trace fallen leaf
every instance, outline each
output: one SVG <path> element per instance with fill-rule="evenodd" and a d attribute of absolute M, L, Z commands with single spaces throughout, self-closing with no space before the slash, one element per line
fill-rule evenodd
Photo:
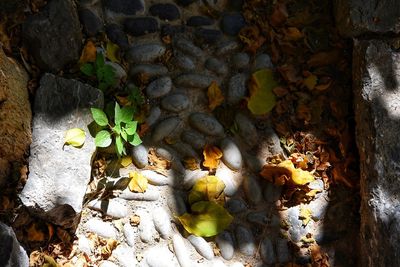
<path fill-rule="evenodd" d="M 192 158 L 185 158 L 184 161 L 184 165 L 186 169 L 194 171 L 195 170 L 199 169 L 199 165 L 196 159 L 191 157 Z"/>
<path fill-rule="evenodd" d="M 69 145 L 76 147 L 80 147 L 84 144 L 86 136 L 86 134 L 84 130 L 79 128 L 74 128 L 67 131 L 64 140 L 64 144 Z"/>
<path fill-rule="evenodd" d="M 112 61 L 113 62 L 120 63 L 119 46 L 109 41 L 106 46 L 106 57 Z"/>
<path fill-rule="evenodd" d="M 204 149 L 203 153 L 204 159 L 203 166 L 210 169 L 210 170 L 215 169 L 216 169 L 223 154 L 222 152 L 218 147 L 210 145 L 207 144 Z"/>
<path fill-rule="evenodd" d="M 45 261 L 43 265 L 41 266 L 46 267 L 58 267 L 58 265 L 54 259 L 54 258 L 48 255 L 44 255 L 44 259 Z"/>
<path fill-rule="evenodd" d="M 337 63 L 342 57 L 341 53 L 343 53 L 338 49 L 334 49 L 334 50 L 327 52 L 320 52 L 315 54 L 311 56 L 307 63 L 309 67 L 318 67 L 325 66 Z"/>
<path fill-rule="evenodd" d="M 302 220 L 303 224 L 303 226 L 306 226 L 309 222 L 311 219 L 312 214 L 312 210 L 303 205 L 301 205 L 300 210 L 299 218 Z"/>
<path fill-rule="evenodd" d="M 246 45 L 245 50 L 253 54 L 255 54 L 259 48 L 263 45 L 266 40 L 261 34 L 259 28 L 255 26 L 248 26 L 242 28 L 239 33 L 239 39 Z"/>
<path fill-rule="evenodd" d="M 328 267 L 330 266 L 329 262 L 329 258 L 327 254 L 321 251 L 320 245 L 314 244 L 310 247 L 310 251 L 312 264 L 313 267 Z"/>
<path fill-rule="evenodd" d="M 205 176 L 197 181 L 190 192 L 188 197 L 189 205 L 199 201 L 204 201 L 208 200 L 209 201 L 224 202 L 224 198 L 223 191 L 225 188 L 224 182 L 215 176 Z"/>
<path fill-rule="evenodd" d="M 268 69 L 262 69 L 252 74 L 249 82 L 249 86 L 250 96 L 248 100 L 247 106 L 251 112 L 255 115 L 264 115 L 272 110 L 276 103 L 276 98 L 272 90 L 279 85 L 274 79 L 272 70 Z"/>
<path fill-rule="evenodd" d="M 275 27 L 277 27 L 285 23 L 286 19 L 288 18 L 288 14 L 285 3 L 281 2 L 278 2 L 274 5 L 273 10 L 273 11 L 270 17 L 270 24 Z"/>
<path fill-rule="evenodd" d="M 209 102 L 209 107 L 212 112 L 217 106 L 221 105 L 224 101 L 224 97 L 221 90 L 216 81 L 213 81 L 208 88 L 207 94 Z"/>
<path fill-rule="evenodd" d="M 233 219 L 233 217 L 220 205 L 214 202 L 210 201 L 201 201 L 193 204 L 191 207 L 192 214 L 186 213 L 178 217 L 179 220 L 187 232 L 188 232 L 197 236 L 208 237 L 214 236 L 224 230 L 229 226 Z"/>
<path fill-rule="evenodd" d="M 38 228 L 37 224 L 34 223 L 28 228 L 27 233 L 27 237 L 28 241 L 39 242 L 44 241 L 45 239 L 45 234 L 39 229 Z"/>
<path fill-rule="evenodd" d="M 88 40 L 85 45 L 82 51 L 81 56 L 78 63 L 81 65 L 88 62 L 94 62 L 96 61 L 97 49 L 93 41 L 89 40 Z"/>
<path fill-rule="evenodd" d="M 316 75 L 312 74 L 310 75 L 303 80 L 304 87 L 305 85 L 309 90 L 313 90 L 317 84 L 318 79 Z"/>
<path fill-rule="evenodd" d="M 130 171 L 129 176 L 131 179 L 128 186 L 131 191 L 134 192 L 142 193 L 146 191 L 148 186 L 148 181 L 141 173 L 135 172 L 131 172 Z"/>
<path fill-rule="evenodd" d="M 130 156 L 126 156 L 122 157 L 121 161 L 121 165 L 124 167 L 125 167 L 129 166 L 132 162 L 132 157 Z"/>
<path fill-rule="evenodd" d="M 294 27 L 289 27 L 284 30 L 284 39 L 290 41 L 296 41 L 302 38 L 303 38 L 304 35 L 303 34 L 298 28 Z"/>
<path fill-rule="evenodd" d="M 264 165 L 260 175 L 265 178 L 271 182 L 277 185 L 282 185 L 286 183 L 297 185 L 304 185 L 316 179 L 314 177 L 310 172 L 301 169 L 295 168 L 291 160 L 286 160 L 278 164 L 272 164 Z"/>
<path fill-rule="evenodd" d="M 115 240 L 110 238 L 109 240 L 108 238 L 106 245 L 101 248 L 100 252 L 103 258 L 106 259 L 111 256 L 112 252 L 117 246 L 118 242 Z"/>
<path fill-rule="evenodd" d="M 135 214 L 131 216 L 130 217 L 130 223 L 134 226 L 138 226 L 140 223 L 140 216 Z"/>

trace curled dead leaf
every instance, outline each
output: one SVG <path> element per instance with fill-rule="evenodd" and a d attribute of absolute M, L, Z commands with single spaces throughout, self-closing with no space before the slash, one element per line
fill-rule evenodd
<path fill-rule="evenodd" d="M 217 106 L 221 105 L 224 101 L 224 97 L 221 90 L 216 81 L 213 81 L 208 88 L 207 94 L 209 102 L 209 107 L 212 112 Z"/>
<path fill-rule="evenodd" d="M 142 193 L 146 191 L 148 186 L 148 180 L 142 174 L 135 171 L 136 172 L 130 172 L 129 174 L 129 178 L 131 179 L 128 185 L 130 191 L 135 192 Z"/>
<path fill-rule="evenodd" d="M 113 250 L 117 247 L 118 243 L 116 240 L 110 238 L 109 240 L 108 238 L 106 245 L 102 247 L 101 248 L 100 252 L 103 258 L 106 259 L 111 256 Z"/>
<path fill-rule="evenodd" d="M 203 153 L 204 159 L 203 166 L 210 169 L 211 170 L 216 169 L 223 155 L 222 151 L 217 147 L 215 146 L 209 145 L 207 144 L 204 149 Z"/>
<path fill-rule="evenodd" d="M 88 40 L 85 45 L 82 51 L 81 56 L 78 63 L 81 65 L 85 63 L 91 62 L 95 62 L 97 53 L 97 50 L 95 45 L 93 41 L 89 40 Z"/>
<path fill-rule="evenodd" d="M 294 185 L 304 185 L 316 179 L 314 177 L 310 172 L 301 169 L 295 168 L 291 160 L 286 160 L 276 165 L 272 164 L 264 165 L 261 172 L 261 176 L 273 183 L 277 185 L 282 185 L 287 183 Z"/>

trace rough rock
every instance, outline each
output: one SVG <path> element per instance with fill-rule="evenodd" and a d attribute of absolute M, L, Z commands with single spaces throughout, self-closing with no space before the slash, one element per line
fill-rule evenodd
<path fill-rule="evenodd" d="M 17 163 L 23 159 L 23 157 L 28 150 L 31 142 L 31 121 L 32 117 L 29 100 L 27 87 L 28 79 L 28 75 L 21 66 L 11 59 L 6 56 L 0 47 L 0 119 L 0 144 L 0 187 L 4 184 L 13 164 Z"/>
<path fill-rule="evenodd" d="M 353 85 L 355 97 L 356 132 L 357 143 L 360 155 L 361 195 L 361 266 L 400 266 L 400 259 L 397 252 L 400 251 L 400 230 L 399 209 L 400 201 L 397 196 L 400 189 L 400 183 L 398 178 L 400 174 L 399 163 L 400 158 L 398 136 L 400 128 L 400 52 L 391 49 L 391 41 L 369 40 L 371 41 L 356 41 L 353 54 Z M 390 6 L 385 6 L 385 11 L 393 12 Z M 388 0 L 381 2 L 389 4 Z M 398 1 L 390 3 L 397 5 Z"/>
<path fill-rule="evenodd" d="M 20 195 L 23 204 L 33 212 L 56 224 L 67 228 L 75 226 L 79 218 L 82 207 L 82 203 L 86 188 L 91 176 L 91 165 L 92 155 L 95 151 L 94 139 L 90 137 L 87 125 L 93 121 L 88 107 L 103 107 L 103 95 L 101 91 L 78 81 L 61 78 L 50 74 L 45 74 L 40 81 L 40 86 L 37 91 L 34 106 L 35 116 L 33 120 L 33 139 L 30 152 L 29 165 L 30 172 L 27 183 Z M 85 130 L 87 136 L 84 145 L 80 148 L 69 146 L 63 146 L 65 132 L 72 128 L 80 128 Z"/>
<path fill-rule="evenodd" d="M 78 13 L 80 20 L 82 24 L 84 32 L 87 36 L 92 37 L 96 35 L 97 33 L 102 32 L 104 28 L 102 19 L 95 13 L 91 11 L 92 10 L 85 8 L 81 8 Z"/>
<path fill-rule="evenodd" d="M 29 267 L 29 259 L 25 250 L 18 241 L 12 228 L 0 222 L 0 244 L 1 242 L 0 251 L 0 260 L 1 266 L 8 267 L 12 267 L 16 266 L 21 267 Z"/>
<path fill-rule="evenodd" d="M 23 25 L 23 32 L 24 42 L 29 49 L 39 67 L 47 71 L 56 72 L 62 69 L 68 64 L 77 62 L 80 56 L 82 36 L 76 7 L 73 0 L 54 0 L 49 2 L 43 10 L 36 14 L 29 17 Z"/>

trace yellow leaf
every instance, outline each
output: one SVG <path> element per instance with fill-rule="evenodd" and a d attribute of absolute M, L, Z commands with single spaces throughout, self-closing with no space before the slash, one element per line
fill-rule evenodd
<path fill-rule="evenodd" d="M 45 234 L 36 227 L 38 226 L 34 223 L 28 228 L 27 233 L 27 237 L 28 241 L 33 241 L 37 242 L 44 241 L 45 237 Z"/>
<path fill-rule="evenodd" d="M 111 42 L 107 42 L 106 51 L 106 57 L 112 61 L 113 62 L 115 62 L 120 63 L 119 46 Z"/>
<path fill-rule="evenodd" d="M 79 64 L 81 65 L 88 62 L 95 62 L 96 58 L 97 50 L 95 45 L 90 39 L 85 45 L 82 51 L 81 56 L 79 60 Z"/>
<path fill-rule="evenodd" d="M 121 165 L 124 167 L 125 167 L 129 166 L 132 162 L 132 157 L 130 156 L 126 156 L 122 157 L 121 161 Z"/>
<path fill-rule="evenodd" d="M 59 266 L 56 262 L 53 257 L 47 255 L 43 255 L 44 257 L 45 262 L 44 262 L 42 266 L 45 267 L 57 267 Z"/>
<path fill-rule="evenodd" d="M 288 28 L 284 30 L 284 36 L 285 40 L 294 41 L 298 40 L 302 38 L 303 38 L 303 34 L 300 30 L 295 27 L 288 27 Z"/>
<path fill-rule="evenodd" d="M 192 204 L 199 201 L 206 201 L 204 200 L 222 202 L 224 201 L 223 189 L 224 191 L 225 187 L 224 182 L 215 176 L 205 176 L 197 181 L 189 194 L 188 198 L 189 204 Z"/>
<path fill-rule="evenodd" d="M 301 205 L 300 210 L 299 218 L 302 220 L 303 224 L 303 226 L 306 226 L 309 222 L 311 219 L 312 214 L 312 210 L 309 208 L 304 207 L 306 206 Z"/>
<path fill-rule="evenodd" d="M 209 107 L 212 112 L 217 106 L 221 105 L 224 101 L 224 97 L 217 83 L 218 82 L 213 81 L 208 88 L 207 94 L 209 102 Z"/>
<path fill-rule="evenodd" d="M 247 105 L 250 111 L 255 115 L 264 115 L 272 110 L 276 103 L 276 98 L 272 90 L 279 85 L 274 79 L 272 70 L 268 69 L 262 69 L 254 73 L 253 73 L 250 79 L 249 84 L 250 97 L 249 97 Z"/>
<path fill-rule="evenodd" d="M 141 173 L 135 172 L 131 172 L 130 171 L 129 176 L 131 179 L 128 185 L 129 189 L 133 192 L 137 192 L 142 193 L 146 191 L 148 186 L 148 181 Z"/>
<path fill-rule="evenodd" d="M 193 171 L 199 169 L 199 166 L 197 160 L 195 158 L 189 157 L 191 158 L 185 158 L 184 160 L 184 164 L 185 168 Z"/>
<path fill-rule="evenodd" d="M 204 159 L 203 166 L 208 168 L 211 169 L 216 169 L 223 154 L 221 150 L 218 147 L 210 145 L 206 145 L 203 152 Z"/>
<path fill-rule="evenodd" d="M 191 207 L 192 214 L 186 213 L 179 217 L 178 218 L 181 223 L 187 232 L 198 236 L 207 237 L 215 236 L 216 235 L 227 228 L 230 224 L 232 222 L 233 218 L 222 206 L 214 202 L 210 201 L 201 201 L 193 204 Z"/>
<path fill-rule="evenodd" d="M 110 238 L 109 240 L 108 238 L 106 245 L 101 248 L 101 254 L 104 258 L 108 258 L 112 253 L 112 252 L 117 246 L 118 242 L 115 240 Z"/>
<path fill-rule="evenodd" d="M 86 136 L 86 135 L 85 131 L 79 128 L 74 128 L 67 131 L 64 140 L 64 144 L 69 145 L 76 147 L 80 147 L 84 144 Z"/>
<path fill-rule="evenodd" d="M 274 183 L 277 185 L 282 185 L 286 183 L 297 185 L 304 185 L 316 179 L 314 177 L 310 172 L 295 168 L 291 160 L 286 160 L 276 165 L 274 164 L 264 165 L 261 172 L 261 176 Z"/>
<path fill-rule="evenodd" d="M 309 90 L 313 90 L 317 84 L 317 80 L 318 80 L 317 76 L 313 74 L 309 75 L 306 79 L 304 79 L 303 83 Z"/>

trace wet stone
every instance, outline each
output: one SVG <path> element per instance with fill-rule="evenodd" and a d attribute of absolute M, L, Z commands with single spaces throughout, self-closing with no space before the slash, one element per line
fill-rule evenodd
<path fill-rule="evenodd" d="M 211 246 L 204 238 L 192 235 L 191 235 L 187 237 L 187 238 L 199 254 L 205 258 L 209 260 L 213 259 L 214 258 L 214 254 Z"/>
<path fill-rule="evenodd" d="M 247 67 L 248 67 L 250 60 L 250 56 L 246 53 L 238 53 L 232 56 L 231 62 L 234 68 L 239 69 L 243 69 Z"/>
<path fill-rule="evenodd" d="M 160 44 L 154 43 L 149 43 L 145 44 L 142 44 L 134 45 L 128 50 L 126 54 L 128 61 L 134 64 L 143 63 L 153 62 L 164 54 L 166 50 L 164 46 Z"/>
<path fill-rule="evenodd" d="M 146 201 L 155 201 L 159 199 L 160 198 L 160 194 L 158 190 L 149 186 L 149 188 L 143 193 L 138 193 L 132 192 L 127 188 L 121 192 L 118 196 L 120 198 L 127 200 Z"/>
<path fill-rule="evenodd" d="M 245 201 L 241 199 L 229 199 L 225 204 L 225 208 L 227 209 L 229 213 L 236 214 L 241 213 L 247 210 L 247 205 Z"/>
<path fill-rule="evenodd" d="M 196 67 L 195 62 L 189 57 L 179 52 L 175 52 L 174 55 L 173 62 L 175 66 L 183 70 L 187 71 L 191 71 L 195 69 Z"/>
<path fill-rule="evenodd" d="M 276 258 L 274 252 L 272 241 L 267 237 L 261 241 L 260 251 L 261 257 L 264 263 L 271 265 L 272 265 L 276 263 Z"/>
<path fill-rule="evenodd" d="M 147 118 L 146 119 L 146 123 L 150 126 L 152 126 L 159 118 L 161 114 L 161 112 L 160 108 L 156 106 L 151 109 Z"/>
<path fill-rule="evenodd" d="M 172 82 L 171 78 L 167 76 L 168 77 L 162 77 L 155 80 L 148 85 L 146 89 L 146 95 L 150 98 L 156 98 L 161 97 L 167 94 L 171 91 L 172 87 Z"/>
<path fill-rule="evenodd" d="M 132 154 L 131 152 L 133 162 L 139 169 L 146 167 L 148 164 L 148 149 L 142 144 L 140 144 L 140 145 L 132 147 Z"/>
<path fill-rule="evenodd" d="M 94 13 L 89 9 L 83 8 L 78 11 L 79 18 L 83 26 L 84 33 L 88 36 L 91 37 L 95 36 L 98 33 L 103 31 L 103 21 Z"/>
<path fill-rule="evenodd" d="M 166 210 L 161 207 L 157 207 L 159 208 L 154 209 L 152 213 L 154 225 L 156 230 L 159 232 L 161 237 L 165 239 L 169 238 L 171 234 L 172 230 L 171 226 L 170 217 Z"/>
<path fill-rule="evenodd" d="M 182 132 L 181 136 L 181 140 L 186 143 L 190 145 L 195 149 L 203 149 L 206 144 L 206 140 L 203 135 L 195 131 L 191 130 L 186 130 Z"/>
<path fill-rule="evenodd" d="M 185 242 L 184 240 L 180 234 L 174 234 L 172 238 L 173 248 L 174 248 L 174 252 L 181 267 L 191 267 L 192 265 L 191 266 L 190 254 L 185 244 Z"/>
<path fill-rule="evenodd" d="M 136 243 L 135 241 L 136 235 L 134 228 L 128 223 L 125 223 L 123 229 L 124 236 L 126 241 L 129 246 L 134 247 Z"/>
<path fill-rule="evenodd" d="M 180 14 L 179 10 L 175 5 L 167 3 L 165 4 L 159 3 L 161 4 L 156 4 L 152 5 L 149 9 L 149 13 L 153 16 L 159 17 L 160 19 L 165 20 L 173 21 L 178 19 L 180 18 Z"/>
<path fill-rule="evenodd" d="M 224 14 L 221 20 L 221 27 L 224 33 L 228 35 L 234 36 L 238 34 L 240 30 L 244 27 L 246 23 L 244 17 L 239 13 L 233 13 L 229 14 Z"/>
<path fill-rule="evenodd" d="M 258 70 L 265 68 L 273 68 L 273 64 L 272 64 L 270 56 L 267 54 L 260 54 L 256 56 L 254 63 L 254 69 L 255 71 Z"/>
<path fill-rule="evenodd" d="M 161 186 L 171 184 L 171 183 L 170 179 L 166 176 L 160 174 L 154 171 L 150 170 L 143 170 L 141 173 L 143 176 L 147 178 L 149 183 L 154 185 Z"/>
<path fill-rule="evenodd" d="M 152 140 L 157 143 L 158 142 L 162 141 L 164 138 L 168 136 L 177 128 L 181 121 L 178 117 L 170 117 L 166 119 L 157 124 L 152 133 Z"/>
<path fill-rule="evenodd" d="M 189 106 L 189 99 L 186 95 L 182 94 L 172 94 L 163 98 L 161 102 L 161 107 L 166 110 L 172 112 L 180 112 L 188 108 Z"/>
<path fill-rule="evenodd" d="M 240 226 L 237 226 L 235 230 L 235 234 L 238 246 L 240 252 L 248 256 L 253 256 L 256 251 L 256 249 L 254 237 L 250 229 L 247 228 L 243 226 L 239 225 Z"/>
<path fill-rule="evenodd" d="M 289 262 L 291 257 L 288 245 L 288 241 L 284 239 L 278 239 L 277 241 L 276 248 L 277 256 L 279 263 L 284 263 Z"/>
<path fill-rule="evenodd" d="M 202 50 L 191 42 L 191 41 L 181 38 L 179 38 L 177 37 L 173 44 L 174 44 L 174 46 L 182 52 L 188 55 L 192 56 L 196 58 L 202 58 L 204 54 Z"/>
<path fill-rule="evenodd" d="M 85 223 L 85 226 L 87 230 L 105 238 L 110 238 L 117 239 L 117 232 L 116 230 L 111 223 L 105 222 L 101 220 L 96 218 L 91 219 Z"/>
<path fill-rule="evenodd" d="M 226 139 L 221 140 L 220 147 L 223 153 L 222 160 L 225 164 L 226 165 L 233 170 L 239 170 L 242 166 L 242 156 L 240 151 L 237 145 L 231 140 L 226 138 Z"/>
<path fill-rule="evenodd" d="M 204 16 L 193 16 L 189 18 L 186 23 L 187 25 L 192 27 L 205 26 L 212 25 L 214 22 L 214 20 L 208 17 Z"/>
<path fill-rule="evenodd" d="M 256 127 L 254 125 L 250 119 L 244 115 L 240 113 L 237 113 L 235 117 L 235 121 L 238 128 L 239 135 L 240 135 L 244 142 L 250 146 L 255 146 L 258 142 L 258 136 Z"/>
<path fill-rule="evenodd" d="M 147 214 L 140 214 L 140 223 L 138 227 L 139 235 L 142 242 L 147 243 L 151 242 L 153 240 L 153 236 L 155 233 L 155 229 L 153 221 L 149 215 Z"/>
<path fill-rule="evenodd" d="M 114 43 L 118 45 L 121 49 L 126 50 L 129 46 L 128 38 L 122 28 L 117 24 L 108 24 L 106 27 L 106 33 L 109 40 Z"/>
<path fill-rule="evenodd" d="M 222 32 L 218 30 L 212 29 L 201 28 L 197 28 L 195 32 L 195 36 L 199 42 L 210 44 L 214 44 L 218 42 L 223 36 Z"/>
<path fill-rule="evenodd" d="M 192 113 L 189 118 L 189 122 L 192 127 L 201 132 L 207 135 L 214 136 L 224 136 L 224 129 L 222 125 L 211 115 L 204 113 Z"/>
<path fill-rule="evenodd" d="M 123 218 L 127 216 L 128 214 L 128 210 L 127 206 L 123 204 L 119 201 L 116 199 L 112 199 L 108 200 L 94 200 L 89 202 L 88 205 L 89 208 L 100 211 L 105 214 L 114 218 Z"/>
<path fill-rule="evenodd" d="M 117 259 L 121 266 L 122 267 L 128 267 L 135 266 L 137 265 L 137 261 L 135 256 L 133 248 L 128 246 L 124 244 L 121 244 L 123 245 L 119 245 L 116 249 L 113 250 L 112 255 L 113 257 Z"/>
<path fill-rule="evenodd" d="M 145 5 L 144 0 L 104 0 L 103 2 L 104 6 L 106 9 L 116 13 L 120 13 L 126 15 L 135 15 L 144 11 Z"/>
<path fill-rule="evenodd" d="M 157 20 L 155 18 L 151 17 L 139 17 L 135 18 L 129 18 L 125 20 L 124 26 L 127 33 L 133 36 L 140 36 L 144 35 L 148 33 L 153 33 L 158 31 L 159 29 L 159 24 Z"/>
<path fill-rule="evenodd" d="M 224 231 L 218 235 L 215 240 L 220 250 L 221 256 L 226 260 L 230 260 L 233 258 L 234 252 L 234 245 L 233 236 L 228 231 Z"/>
<path fill-rule="evenodd" d="M 209 70 L 214 72 L 215 73 L 220 75 L 224 75 L 227 74 L 228 70 L 228 68 L 226 64 L 222 61 L 215 58 L 209 58 L 205 63 L 205 67 Z"/>
<path fill-rule="evenodd" d="M 246 86 L 247 79 L 247 75 L 243 73 L 239 73 L 231 77 L 229 81 L 229 88 L 227 96 L 227 99 L 228 103 L 232 104 L 236 104 L 238 103 L 245 97 L 247 89 Z"/>
<path fill-rule="evenodd" d="M 250 203 L 254 204 L 254 205 L 259 203 L 262 199 L 262 194 L 261 187 L 259 183 L 258 178 L 252 175 L 247 175 L 244 180 L 244 184 L 243 185 L 246 196 Z"/>
<path fill-rule="evenodd" d="M 251 223 L 259 224 L 260 225 L 265 225 L 269 223 L 269 220 L 266 211 L 260 211 L 258 212 L 251 212 L 247 214 L 247 221 Z"/>
<path fill-rule="evenodd" d="M 138 64 L 140 65 L 135 65 L 135 66 L 131 68 L 129 73 L 131 76 L 135 76 L 139 74 L 143 74 L 147 75 L 149 79 L 156 77 L 162 76 L 167 74 L 168 73 L 168 69 L 164 66 L 163 65 L 143 64 Z"/>
<path fill-rule="evenodd" d="M 174 81 L 174 83 L 178 86 L 186 88 L 207 88 L 211 83 L 211 82 L 215 80 L 216 79 L 211 76 L 202 74 L 181 74 L 181 75 L 177 77 Z"/>

